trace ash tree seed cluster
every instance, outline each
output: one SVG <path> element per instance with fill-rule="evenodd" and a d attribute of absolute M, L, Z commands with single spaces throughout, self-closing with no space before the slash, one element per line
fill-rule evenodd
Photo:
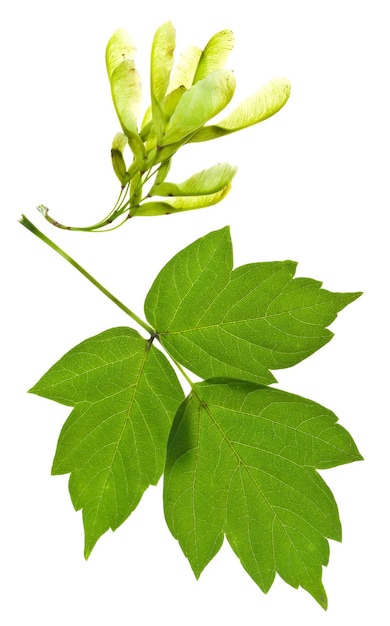
<path fill-rule="evenodd" d="M 106 51 L 106 65 L 114 105 L 122 130 L 114 136 L 111 152 L 113 169 L 121 184 L 121 190 L 117 201 L 111 212 L 99 222 L 89 227 L 71 227 L 61 225 L 49 215 L 48 208 L 40 204 L 39 211 L 55 226 L 72 230 L 97 231 L 115 228 L 131 217 L 163 215 L 207 207 L 220 202 L 229 192 L 237 168 L 223 162 L 197 173 L 181 183 L 166 182 L 173 157 L 182 146 L 194 142 L 204 142 L 235 132 L 263 121 L 278 112 L 288 100 L 291 86 L 287 79 L 274 79 L 245 100 L 226 117 L 212 124 L 206 124 L 223 110 L 233 98 L 236 84 L 233 72 L 223 68 L 234 45 L 234 38 L 231 30 L 223 30 L 212 37 L 203 50 L 194 46 L 188 47 L 174 67 L 175 29 L 169 21 L 157 29 L 152 43 L 150 71 L 150 89 L 151 103 L 138 127 L 142 96 L 140 76 L 135 66 L 135 46 L 129 34 L 123 29 L 117 30 L 109 40 Z M 127 147 L 132 155 L 131 163 L 126 162 Z"/>

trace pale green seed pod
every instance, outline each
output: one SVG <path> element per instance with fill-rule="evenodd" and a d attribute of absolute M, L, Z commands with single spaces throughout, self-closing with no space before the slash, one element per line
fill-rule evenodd
<path fill-rule="evenodd" d="M 248 97 L 229 114 L 226 118 L 214 125 L 206 126 L 200 129 L 189 141 L 196 142 L 211 140 L 243 129 L 263 121 L 267 119 L 279 111 L 286 103 L 290 95 L 291 87 L 290 82 L 284 78 L 272 80 L 261 88 L 254 94 Z"/>
<path fill-rule="evenodd" d="M 162 163 L 159 168 L 155 179 L 154 186 L 158 186 L 163 183 L 163 182 L 168 174 L 171 166 L 171 160 L 169 157 L 169 159 Z M 152 190 L 151 190 L 149 195 L 153 195 Z"/>
<path fill-rule="evenodd" d="M 107 71 L 110 82 L 113 72 L 120 63 L 127 59 L 134 61 L 136 49 L 134 44 L 128 32 L 124 29 L 119 29 L 114 32 L 107 45 L 106 50 L 106 63 Z"/>
<path fill-rule="evenodd" d="M 203 208 L 211 206 L 223 200 L 231 188 L 232 184 L 230 182 L 226 187 L 216 193 L 208 195 L 191 196 L 187 196 L 165 199 L 162 201 L 145 202 L 140 206 L 135 209 L 132 213 L 133 216 L 151 216 L 168 214 L 181 212 Z"/>
<path fill-rule="evenodd" d="M 234 46 L 235 42 L 234 36 L 231 30 L 224 30 L 215 34 L 209 41 L 201 54 L 193 80 L 193 84 L 194 84 L 203 79 L 213 72 L 224 68 L 227 58 Z"/>
<path fill-rule="evenodd" d="M 124 157 L 124 151 L 127 144 L 128 146 L 128 140 L 126 136 L 122 133 L 117 133 L 114 138 L 112 144 L 111 153 L 112 163 L 114 171 L 118 178 L 121 183 L 122 187 L 124 187 L 128 181 L 127 169 Z"/>
<path fill-rule="evenodd" d="M 231 182 L 237 171 L 237 168 L 232 166 L 227 163 L 220 163 L 210 168 L 203 170 L 192 176 L 188 179 L 181 183 L 159 182 L 156 177 L 155 183 L 152 188 L 150 194 L 154 196 L 204 196 L 216 193 L 223 189 Z"/>
<path fill-rule="evenodd" d="M 150 79 L 150 84 L 153 124 L 154 124 L 158 144 L 162 136 L 165 128 L 165 119 L 163 111 L 163 100 L 167 92 L 174 60 L 173 56 L 176 43 L 176 32 L 171 22 L 167 22 L 157 29 L 153 40 L 151 54 Z"/>
<path fill-rule="evenodd" d="M 217 70 L 205 78 L 199 81 L 183 94 L 177 105 L 175 110 L 167 125 L 162 140 L 157 144 L 160 146 L 165 146 L 182 140 L 195 131 L 199 129 L 208 121 L 224 109 L 233 97 L 235 89 L 235 78 L 233 72 L 226 70 Z"/>

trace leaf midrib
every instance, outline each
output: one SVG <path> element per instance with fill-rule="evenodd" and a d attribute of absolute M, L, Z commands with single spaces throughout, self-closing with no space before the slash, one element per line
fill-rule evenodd
<path fill-rule="evenodd" d="M 313 309 L 313 306 L 305 306 L 307 307 L 302 307 L 268 315 L 263 315 L 255 317 L 250 317 L 243 319 L 234 320 L 226 322 L 224 321 L 214 323 L 202 326 L 197 326 L 174 330 L 157 331 L 158 335 L 167 335 L 182 334 L 186 332 L 191 332 L 210 329 L 211 328 L 242 324 L 250 322 L 255 322 L 263 320 L 269 322 L 270 318 L 286 315 L 290 315 L 298 311 L 303 311 Z M 296 320 L 300 323 L 310 326 L 316 326 L 322 328 L 321 324 L 316 324 L 306 321 Z M 277 329 L 278 331 L 283 332 L 281 329 Z"/>
<path fill-rule="evenodd" d="M 221 437 L 231 450 L 237 459 L 237 466 L 234 471 L 236 471 L 242 466 L 263 498 L 269 508 L 271 513 L 284 530 L 285 526 L 261 487 L 250 471 L 250 467 L 243 459 L 216 419 L 212 414 L 209 403 L 202 401 L 203 409 L 206 411 L 218 432 L 220 433 Z M 259 470 L 262 471 L 283 484 L 288 488 L 293 490 L 300 495 L 308 499 L 316 509 L 322 512 L 317 503 L 312 500 L 309 496 L 300 492 L 295 488 L 283 482 L 280 478 L 262 469 Z M 295 511 L 291 511 L 296 515 L 301 518 L 304 522 L 312 527 L 314 531 L 318 533 L 319 531 L 313 527 L 311 523 L 300 515 Z M 299 468 L 306 467 L 311 467 L 315 473 L 316 472 L 316 468 L 312 466 L 302 466 L 295 462 L 288 459 L 288 460 Z M 229 410 L 233 413 L 236 412 L 232 409 L 228 409 L 213 402 L 211 405 L 224 410 Z M 200 401 L 202 396 L 196 391 L 197 395 Z M 272 454 L 272 450 L 268 452 Z M 283 459 L 285 457 L 278 456 Z M 282 507 L 274 507 L 278 509 Z M 254 468 L 257 470 L 260 468 Z"/>
<path fill-rule="evenodd" d="M 141 378 L 143 374 L 148 354 L 150 350 L 146 348 L 144 354 L 140 367 L 138 376 L 134 384 L 130 387 L 133 391 L 126 417 L 123 421 L 123 426 L 120 434 L 118 438 L 117 443 L 112 455 L 110 464 L 106 466 L 107 474 L 106 480 L 101 491 L 101 495 L 96 497 L 98 501 L 95 511 L 100 510 L 102 503 L 104 493 L 109 479 L 112 474 L 112 467 L 119 448 L 120 443 L 123 437 L 124 432 L 127 426 L 131 421 L 129 418 L 133 404 L 134 404 L 137 391 Z M 90 534 L 94 539 L 95 533 L 95 526 L 98 518 L 98 514 L 95 514 L 94 519 L 94 523 Z M 139 455 L 137 454 L 138 469 L 140 470 L 139 461 Z M 86 545 L 86 553 L 90 552 Z M 134 429 L 133 434 L 134 436 Z"/>
<path fill-rule="evenodd" d="M 176 288 L 177 294 L 180 301 L 180 305 L 174 310 L 173 315 L 168 325 L 172 325 L 185 301 L 188 297 L 191 292 L 194 288 L 201 280 L 205 272 L 209 271 L 209 265 L 217 253 L 221 245 L 225 245 L 224 236 L 221 236 L 217 244 L 214 248 L 212 255 L 207 264 L 204 264 L 196 278 L 191 284 L 188 290 L 184 295 L 180 295 Z M 180 259 L 177 259 L 179 266 L 182 261 L 181 257 Z M 218 297 L 221 292 L 218 292 L 215 298 L 212 302 Z M 224 288 L 225 289 L 230 279 L 228 279 Z M 198 259 L 199 259 L 199 248 L 197 254 Z M 175 283 L 175 288 L 176 286 L 176 280 Z M 199 266 L 200 265 L 199 261 L 198 262 Z M 188 275 L 189 281 L 190 279 Z"/>

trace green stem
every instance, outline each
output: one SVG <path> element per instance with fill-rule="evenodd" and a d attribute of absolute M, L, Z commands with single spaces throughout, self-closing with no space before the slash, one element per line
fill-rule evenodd
<path fill-rule="evenodd" d="M 183 376 L 190 386 L 192 390 L 194 390 L 194 386 L 195 384 L 189 377 L 186 372 L 180 364 L 180 363 L 176 361 L 168 351 L 167 352 L 168 354 L 177 368 Z M 161 342 L 160 340 L 160 343 L 164 349 L 165 351 L 165 348 Z M 158 339 L 158 334 L 157 337 Z"/>
<path fill-rule="evenodd" d="M 129 186 L 128 182 L 121 190 L 115 205 L 107 216 L 99 222 L 91 226 L 85 227 L 78 227 L 68 226 L 60 223 L 49 215 L 49 209 L 44 205 L 39 205 L 37 209 L 49 223 L 60 229 L 73 231 L 86 232 L 99 232 L 99 230 L 112 223 L 118 216 L 122 214 L 129 204 L 128 199 L 125 203 L 125 198 L 124 196 Z"/>
<path fill-rule="evenodd" d="M 152 335 L 156 332 L 152 328 L 112 294 L 102 285 L 78 263 L 37 228 L 23 214 L 19 221 L 22 225 L 44 242 L 66 260 L 74 267 L 94 285 L 115 304 L 150 334 Z"/>

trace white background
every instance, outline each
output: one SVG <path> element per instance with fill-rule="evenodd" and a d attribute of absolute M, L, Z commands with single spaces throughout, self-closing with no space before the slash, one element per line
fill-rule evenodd
<path fill-rule="evenodd" d="M 389 619 L 388 482 L 388 227 L 385 219 L 389 209 L 389 48 L 387 3 L 377 1 L 311 0 L 156 2 L 68 0 L 64 3 L 18 0 L 3 5 L 1 20 L 1 195 L 1 258 L 2 322 L 1 515 L 2 623 L 8 626 L 25 624 L 54 625 L 244 624 L 341 625 L 353 623 L 387 624 Z M 364 296 L 344 310 L 333 326 L 334 340 L 299 366 L 276 373 L 281 387 L 313 399 L 334 410 L 356 441 L 366 461 L 323 472 L 339 503 L 344 535 L 343 544 L 331 543 L 331 564 L 323 571 L 330 607 L 325 613 L 305 591 L 296 591 L 277 579 L 267 597 L 255 586 L 226 544 L 196 583 L 188 563 L 164 524 L 160 485 L 147 491 L 138 509 L 115 534 L 107 533 L 98 543 L 88 563 L 84 562 L 81 514 L 73 511 L 67 492 L 67 477 L 49 476 L 58 433 L 70 410 L 25 392 L 65 352 L 81 340 L 113 326 L 128 324 L 126 316 L 53 252 L 16 222 L 22 212 L 85 266 L 114 293 L 142 316 L 143 299 L 156 273 L 172 255 L 199 236 L 230 223 L 237 263 L 290 258 L 299 261 L 298 274 L 317 278 L 333 291 L 364 291 Z M 178 30 L 178 52 L 191 43 L 203 47 L 211 35 L 224 28 L 233 28 L 238 43 L 227 65 L 235 70 L 238 87 L 235 103 L 274 76 L 287 76 L 292 82 L 291 100 L 278 115 L 256 127 L 233 136 L 183 149 L 182 163 L 171 171 L 177 182 L 202 168 L 223 160 L 239 166 L 232 192 L 220 206 L 177 216 L 135 219 L 110 235 L 59 232 L 45 223 L 33 207 L 44 202 L 58 221 L 87 225 L 107 214 L 119 188 L 110 163 L 110 141 L 119 128 L 111 102 L 104 61 L 105 43 L 117 27 L 128 28 L 138 47 L 137 65 L 142 74 L 147 106 L 149 48 L 155 28 L 170 18 Z"/>

